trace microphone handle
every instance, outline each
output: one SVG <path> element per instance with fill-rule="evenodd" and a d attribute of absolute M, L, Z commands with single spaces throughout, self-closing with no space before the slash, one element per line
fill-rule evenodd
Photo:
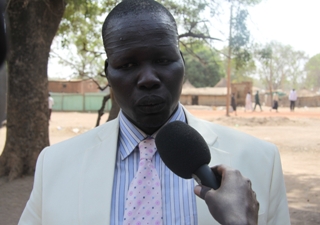
<path fill-rule="evenodd" d="M 218 189 L 220 185 L 217 180 L 214 174 L 211 169 L 208 165 L 204 164 L 195 171 L 192 175 L 192 177 L 196 180 L 198 184 L 213 188 L 214 190 Z"/>

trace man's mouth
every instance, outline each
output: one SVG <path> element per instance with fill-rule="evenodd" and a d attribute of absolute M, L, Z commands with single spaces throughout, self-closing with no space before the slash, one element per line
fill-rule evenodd
<path fill-rule="evenodd" d="M 145 113 L 155 113 L 162 109 L 164 107 L 165 103 L 164 99 L 160 97 L 156 96 L 148 96 L 141 98 L 136 104 L 141 111 Z"/>

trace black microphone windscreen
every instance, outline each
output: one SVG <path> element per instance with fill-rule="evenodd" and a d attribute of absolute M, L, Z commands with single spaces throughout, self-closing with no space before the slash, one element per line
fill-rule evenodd
<path fill-rule="evenodd" d="M 183 178 L 188 179 L 192 178 L 192 174 L 200 167 L 205 164 L 209 164 L 211 157 L 209 149 L 207 144 L 201 135 L 193 128 L 187 124 L 183 122 L 179 121 L 175 121 L 165 125 L 161 128 L 156 136 L 155 141 L 159 154 L 166 166 L 177 175 Z"/>

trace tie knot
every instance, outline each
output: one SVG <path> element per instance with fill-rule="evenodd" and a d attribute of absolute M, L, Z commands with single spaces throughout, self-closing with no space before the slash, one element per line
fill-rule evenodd
<path fill-rule="evenodd" d="M 147 159 L 151 160 L 153 156 L 157 149 L 156 147 L 154 138 L 147 138 L 139 143 L 140 159 Z"/>

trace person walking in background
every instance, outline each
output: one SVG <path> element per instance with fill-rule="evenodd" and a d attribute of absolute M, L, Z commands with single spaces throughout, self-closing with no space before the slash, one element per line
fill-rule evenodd
<path fill-rule="evenodd" d="M 231 105 L 234 112 L 237 117 L 236 104 L 235 95 L 236 94 L 232 93 L 231 101 Z"/>
<path fill-rule="evenodd" d="M 261 111 L 263 111 L 260 103 L 259 93 L 258 89 L 255 95 L 255 103 L 253 111 L 255 111 L 257 105 L 259 105 Z"/>
<path fill-rule="evenodd" d="M 277 113 L 278 111 L 278 101 L 279 97 L 278 99 L 278 93 L 274 93 L 273 96 L 273 104 L 271 109 L 270 107 L 270 111 L 274 110 L 272 109 L 276 110 Z"/>
<path fill-rule="evenodd" d="M 49 112 L 48 110 L 48 117 L 50 121 L 52 111 L 52 107 L 54 104 L 54 99 L 52 98 L 50 92 L 48 95 L 48 108 Z"/>
<path fill-rule="evenodd" d="M 252 111 L 252 103 L 250 91 L 249 90 L 246 96 L 245 105 L 245 111 L 247 110 L 250 111 L 248 110 Z"/>
<path fill-rule="evenodd" d="M 290 107 L 290 111 L 291 111 L 293 112 L 295 107 L 295 103 L 297 99 L 297 94 L 295 90 L 296 89 L 292 89 L 289 94 Z"/>

